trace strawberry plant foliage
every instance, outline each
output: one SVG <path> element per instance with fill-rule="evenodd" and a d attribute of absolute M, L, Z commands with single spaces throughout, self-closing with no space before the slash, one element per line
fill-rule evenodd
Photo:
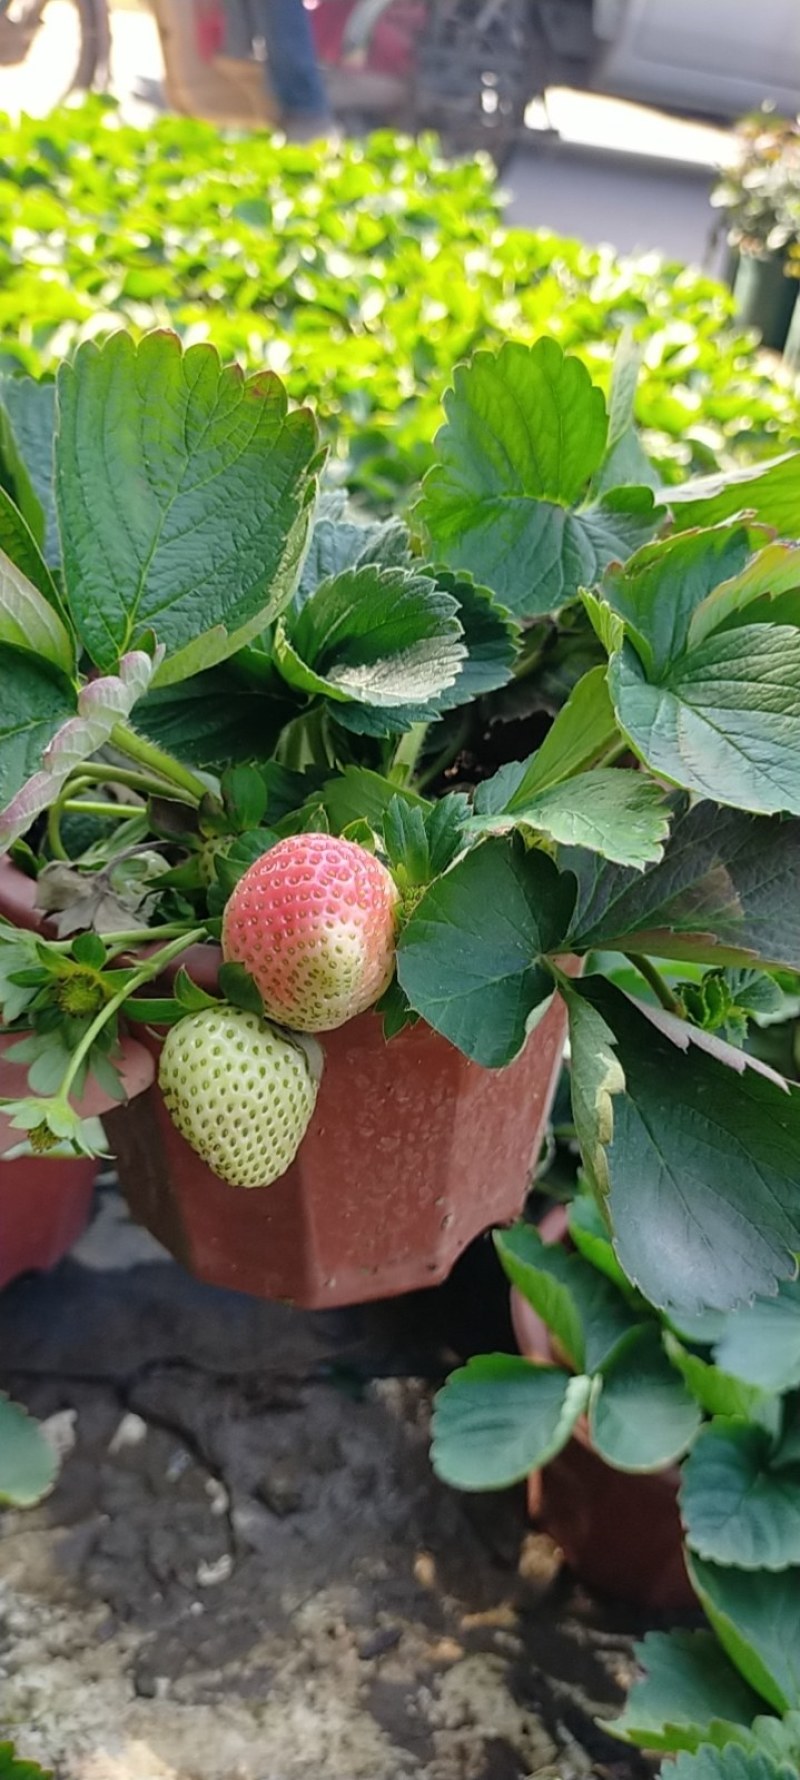
<path fill-rule="evenodd" d="M 50 383 L 1 388 L 0 621 L 4 695 L 0 735 L 0 843 L 31 878 L 60 938 L 54 943 L 0 928 L 1 996 L 20 1068 L 20 1095 L 6 1108 L 24 1142 L 92 1150 L 97 1137 L 79 1105 L 91 1080 L 118 1095 L 130 1030 L 154 1020 L 173 1029 L 177 1058 L 192 1019 L 204 1023 L 197 1065 L 215 1081 L 215 1027 L 246 1017 L 264 1040 L 256 1071 L 273 1069 L 286 1027 L 321 1028 L 320 985 L 343 1021 L 380 1000 L 387 1034 L 422 1019 L 482 1067 L 503 1068 L 517 1056 L 557 994 L 571 1008 L 574 1117 L 587 1175 L 609 1220 L 606 1266 L 685 1319 L 791 1290 L 800 1238 L 800 1089 L 743 1052 L 749 1021 L 774 1019 L 789 1002 L 800 965 L 796 668 L 800 619 L 792 455 L 747 480 L 748 520 L 739 519 L 737 480 L 661 493 L 632 424 L 636 352 L 625 344 L 612 376 L 610 406 L 584 366 L 549 339 L 482 352 L 458 370 L 437 457 L 410 521 L 365 519 L 329 486 L 312 412 L 292 407 L 275 373 L 245 374 L 163 331 L 83 346 Z M 254 877 L 271 880 L 285 848 L 294 862 L 342 850 L 331 954 L 303 928 L 305 982 L 271 977 L 279 913 L 260 901 L 236 930 L 235 912 Z M 668 1455 L 687 1437 L 687 1375 L 641 1336 L 617 1357 L 591 1413 L 598 1443 L 624 1456 L 637 1376 L 662 1404 L 650 1451 Z M 223 938 L 227 958 L 214 995 L 182 973 L 172 993 L 158 977 L 192 944 Z M 570 987 L 563 955 L 603 949 L 632 955 L 623 993 L 597 973 Z M 360 930 L 359 873 L 388 887 L 379 939 Z M 634 986 L 670 1005 L 671 1018 L 641 1004 Z M 663 960 L 679 966 L 674 990 L 658 974 Z M 541 1425 L 567 1427 L 554 1399 Z"/>

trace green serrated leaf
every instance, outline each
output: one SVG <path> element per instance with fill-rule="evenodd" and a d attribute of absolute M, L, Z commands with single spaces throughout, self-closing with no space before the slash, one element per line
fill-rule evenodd
<path fill-rule="evenodd" d="M 680 1500 L 681 1513 L 689 1545 L 700 1557 L 721 1564 L 735 1564 L 739 1569 L 778 1571 L 800 1562 L 800 1465 L 771 1468 L 773 1444 L 767 1432 L 744 1421 L 719 1418 L 702 1430 L 683 1469 Z"/>
<path fill-rule="evenodd" d="M 663 1350 L 660 1331 L 656 1323 L 645 1323 L 634 1328 L 624 1343 L 616 1349 L 603 1367 L 603 1376 L 594 1392 L 590 1409 L 590 1427 L 593 1446 L 600 1456 L 616 1468 L 632 1472 L 653 1472 L 671 1464 L 688 1450 L 701 1424 L 700 1408 L 670 1364 Z"/>
<path fill-rule="evenodd" d="M 639 869 L 660 859 L 669 830 L 669 812 L 663 788 L 640 773 L 626 770 L 595 768 L 541 792 L 522 805 L 518 786 L 513 794 L 514 810 L 471 817 L 469 828 L 476 832 L 502 832 L 517 826 L 530 827 L 560 845 L 579 846 L 622 864 Z"/>
<path fill-rule="evenodd" d="M 677 1368 L 693 1395 L 707 1414 L 712 1416 L 743 1417 L 759 1421 L 763 1415 L 771 1420 L 771 1410 L 775 1400 L 773 1396 L 759 1387 L 750 1385 L 696 1354 L 689 1352 L 668 1329 L 664 1334 L 665 1350 L 672 1364 Z M 731 1321 L 740 1315 L 747 1314 L 746 1310 L 732 1314 Z"/>
<path fill-rule="evenodd" d="M 274 747 L 285 724 L 297 713 L 297 702 L 276 674 L 278 694 L 271 688 L 249 686 L 232 666 L 226 664 L 193 676 L 178 685 L 152 689 L 137 707 L 137 726 L 147 737 L 190 766 L 222 768 L 232 763 L 257 759 Z"/>
<path fill-rule="evenodd" d="M 614 1124 L 614 1098 L 625 1091 L 625 1076 L 617 1054 L 614 1034 L 598 1010 L 588 1001 L 575 993 L 565 980 L 558 985 L 568 1010 L 570 1046 L 570 1090 L 575 1128 L 587 1176 L 593 1191 L 606 1195 L 610 1186 L 607 1152 L 613 1138 Z"/>
<path fill-rule="evenodd" d="M 617 1057 L 625 1075 L 625 1089 L 613 1101 L 613 1137 L 606 1150 L 616 1251 L 625 1272 L 651 1302 L 679 1315 L 707 1308 L 732 1309 L 756 1293 L 775 1292 L 780 1280 L 792 1277 L 800 1241 L 800 1205 L 796 1185 L 800 1169 L 800 1092 L 741 1052 L 657 1010 L 632 1001 L 599 977 L 573 985 L 572 994 L 586 998 L 613 1033 Z"/>
<path fill-rule="evenodd" d="M 661 863 L 639 874 L 573 848 L 561 851 L 559 863 L 574 874 L 579 889 L 568 944 L 578 952 L 601 947 L 686 960 L 695 958 L 712 963 L 761 962 L 800 968 L 800 904 L 794 890 L 800 878 L 800 824 L 795 821 L 758 818 L 703 802 L 677 811 Z"/>
<path fill-rule="evenodd" d="M 661 679 L 671 664 L 685 653 L 692 614 L 718 585 L 741 571 L 751 548 L 747 528 L 723 526 L 706 532 L 692 532 L 648 544 L 621 565 L 613 565 L 603 578 L 602 595 L 615 613 L 622 618 L 650 680 Z"/>
<path fill-rule="evenodd" d="M 166 651 L 158 684 L 170 684 L 226 658 L 280 611 L 290 597 L 306 531 L 316 445 L 315 423 L 307 409 L 289 413 L 282 385 L 267 372 L 246 380 L 235 366 L 222 368 L 215 350 L 203 344 L 182 351 L 177 336 L 162 332 L 147 335 L 137 346 L 128 334 L 114 334 L 101 348 L 87 342 L 59 372 L 56 489 L 70 608 L 86 649 L 100 668 L 112 671 L 122 653 L 153 634 Z"/>
<path fill-rule="evenodd" d="M 389 864 L 401 875 L 403 886 L 418 886 L 427 884 L 432 876 L 430 856 L 424 811 L 418 806 L 411 805 L 400 797 L 394 796 L 388 805 L 383 818 L 383 838 Z"/>
<path fill-rule="evenodd" d="M 643 1674 L 633 1684 L 621 1716 L 605 1724 L 605 1728 L 622 1739 L 646 1749 L 665 1753 L 695 1749 L 704 1741 L 711 1725 L 717 1720 L 748 1727 L 761 1702 L 727 1658 L 711 1632 L 704 1630 L 674 1630 L 667 1632 L 649 1632 L 641 1643 L 634 1644 L 634 1657 Z"/>
<path fill-rule="evenodd" d="M 597 1270 L 613 1283 L 629 1302 L 635 1298 L 634 1290 L 620 1266 L 613 1248 L 610 1229 L 604 1217 L 594 1191 L 581 1190 L 570 1203 L 568 1215 L 570 1239 L 579 1253 Z"/>
<path fill-rule="evenodd" d="M 800 1282 L 785 1279 L 779 1284 L 776 1296 L 757 1298 L 752 1305 L 746 1305 L 727 1318 L 715 1341 L 714 1355 L 717 1365 L 748 1385 L 779 1392 L 800 1387 Z"/>
<path fill-rule="evenodd" d="M 583 675 L 556 716 L 543 743 L 525 766 L 525 770 L 508 799 L 495 807 L 504 807 L 512 812 L 523 806 L 534 796 L 566 781 L 594 766 L 617 738 L 617 727 L 607 685 L 607 668 L 601 664 Z M 479 788 L 482 799 L 494 782 L 490 779 Z"/>
<path fill-rule="evenodd" d="M 740 572 L 718 585 L 695 609 L 690 622 L 687 641 L 690 649 L 698 647 L 715 631 L 737 619 L 755 603 L 764 601 L 766 615 L 779 618 L 774 602 L 786 594 L 800 589 L 800 549 L 796 544 L 772 543 L 756 553 Z M 786 610 L 782 601 L 779 612 Z"/>
<path fill-rule="evenodd" d="M 36 382 L 33 378 L 3 375 L 0 379 L 0 453 L 10 472 L 16 502 L 48 564 L 59 563 L 60 551 L 55 511 L 53 445 L 55 426 L 55 385 L 51 382 Z"/>
<path fill-rule="evenodd" d="M 535 1227 L 522 1223 L 506 1232 L 495 1234 L 495 1246 L 502 1266 L 511 1282 L 547 1325 L 577 1371 L 592 1373 L 603 1367 L 637 1323 L 625 1302 L 612 1285 L 579 1255 L 570 1254 L 559 1244 L 545 1244 Z"/>
<path fill-rule="evenodd" d="M 684 530 L 690 527 L 715 525 L 743 512 L 760 523 L 773 527 L 782 538 L 791 539 L 797 537 L 797 521 L 800 508 L 800 453 L 794 451 L 765 463 L 740 467 L 690 481 L 676 488 L 662 491 L 660 503 L 669 507 L 676 525 Z"/>
<path fill-rule="evenodd" d="M 796 1568 L 775 1572 L 746 1570 L 713 1564 L 692 1555 L 689 1560 L 690 1577 L 703 1607 L 731 1661 L 755 1690 L 780 1713 L 800 1707 L 800 1569 Z"/>
<path fill-rule="evenodd" d="M 702 1747 L 694 1754 L 681 1754 L 674 1763 L 674 1780 L 792 1780 L 795 1769 L 758 1752 L 749 1752 L 734 1746 L 722 1748 Z"/>
<path fill-rule="evenodd" d="M 369 565 L 344 572 L 319 586 L 299 608 L 287 613 L 275 632 L 275 658 L 286 680 L 301 691 L 321 695 L 343 708 L 336 711 L 341 721 L 350 721 L 344 706 L 352 703 L 382 717 L 378 730 L 403 729 L 436 713 L 436 696 L 454 685 L 466 653 L 456 600 L 439 589 L 431 577 L 410 570 Z"/>
<path fill-rule="evenodd" d="M 11 801 L 41 764 L 42 754 L 63 723 L 76 714 L 77 702 L 74 691 L 33 657 L 0 644 L 0 680 L 3 686 L 3 704 L 0 713 L 0 811 Z"/>
<path fill-rule="evenodd" d="M 4 488 L 0 485 L 0 548 L 15 566 L 42 595 L 65 624 L 66 616 L 52 576 L 43 556 L 36 538 L 24 516 Z"/>
<path fill-rule="evenodd" d="M 618 723 L 653 772 L 707 799 L 755 813 L 800 812 L 800 630 L 786 625 L 763 624 L 722 631 L 676 662 L 662 682 L 651 684 L 636 653 L 628 644 L 610 660 L 609 685 Z"/>
<path fill-rule="evenodd" d="M 565 356 L 554 340 L 540 339 L 531 348 L 508 342 L 496 353 L 478 352 L 468 366 L 456 369 L 453 389 L 445 398 L 447 423 L 435 440 L 440 463 L 425 478 L 419 513 L 437 552 L 454 569 L 465 570 L 490 588 L 516 616 L 529 618 L 556 608 L 575 597 L 580 587 L 592 584 L 610 559 L 627 556 L 652 528 L 652 497 L 649 490 L 616 491 L 602 502 L 575 510 L 605 456 L 607 423 L 604 399 L 577 358 Z"/>
<path fill-rule="evenodd" d="M 375 1010 L 382 1017 L 383 1035 L 388 1042 L 406 1028 L 418 1023 L 419 1018 L 410 1005 L 395 976 L 376 1005 Z"/>
<path fill-rule="evenodd" d="M 76 936 L 72 944 L 72 955 L 77 962 L 94 969 L 102 969 L 106 960 L 106 946 L 98 933 L 83 933 Z"/>
<path fill-rule="evenodd" d="M 439 588 L 457 600 L 457 615 L 462 628 L 466 652 L 453 685 L 437 697 L 438 710 L 445 711 L 484 696 L 509 682 L 519 647 L 520 625 L 497 600 L 489 588 L 476 585 L 468 575 L 437 567 L 431 571 Z"/>
<path fill-rule="evenodd" d="M 564 1446 L 588 1399 L 589 1379 L 566 1375 L 561 1369 L 536 1366 L 516 1356 L 494 1354 L 475 1357 L 467 1366 L 452 1374 L 436 1398 L 431 1455 L 434 1471 L 446 1484 L 468 1491 L 502 1488 L 519 1481 L 553 1457 Z"/>
<path fill-rule="evenodd" d="M 75 664 L 74 646 L 69 632 L 51 603 L 0 548 L 0 643 L 40 658 L 68 677 L 73 673 Z"/>
<path fill-rule="evenodd" d="M 414 1009 L 468 1056 L 488 1067 L 502 1067 L 513 1059 L 553 998 L 553 978 L 537 956 L 556 949 L 569 916 L 572 888 L 543 853 L 527 852 L 515 841 L 488 840 L 461 858 L 425 892 L 398 941 L 398 978 Z"/>

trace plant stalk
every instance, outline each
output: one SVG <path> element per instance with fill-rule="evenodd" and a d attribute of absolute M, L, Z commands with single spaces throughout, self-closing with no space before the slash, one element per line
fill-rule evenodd
<path fill-rule="evenodd" d="M 153 979 L 163 967 L 190 945 L 205 938 L 205 928 L 197 928 L 181 935 L 160 949 L 149 958 L 100 1010 L 77 1045 L 57 1094 L 56 1099 L 68 1104 L 70 1089 L 81 1064 L 101 1030 L 113 1013 L 144 983 Z"/>
<path fill-rule="evenodd" d="M 118 785 L 140 793 L 144 797 L 168 794 L 174 787 L 165 779 L 136 770 L 113 765 L 93 767 L 87 763 L 75 769 L 75 775 L 67 781 L 66 791 L 69 796 L 74 796 L 80 787 L 99 785 Z"/>
<path fill-rule="evenodd" d="M 54 859 L 61 861 L 69 862 L 69 856 L 61 839 L 60 826 L 61 807 L 57 801 L 49 809 L 47 819 L 47 836 L 49 848 Z"/>
<path fill-rule="evenodd" d="M 650 986 L 662 1007 L 667 1011 L 678 1017 L 682 1017 L 682 1010 L 678 999 L 672 992 L 651 960 L 644 955 L 629 952 L 624 955 Z"/>
<path fill-rule="evenodd" d="M 122 723 L 114 725 L 110 738 L 110 744 L 148 771 L 154 773 L 171 785 L 181 790 L 192 803 L 198 804 L 206 794 L 207 786 L 198 778 L 170 755 Z"/>
<path fill-rule="evenodd" d="M 73 812 L 100 817 L 119 818 L 137 817 L 143 813 L 141 806 L 122 805 L 111 802 L 92 801 L 79 798 L 68 798 L 60 806 L 63 811 Z"/>

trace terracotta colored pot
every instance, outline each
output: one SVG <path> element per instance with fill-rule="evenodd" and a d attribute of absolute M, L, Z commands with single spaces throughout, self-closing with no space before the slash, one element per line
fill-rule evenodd
<path fill-rule="evenodd" d="M 518 1217 L 531 1183 L 561 1065 L 566 1013 L 556 1000 L 517 1061 L 503 1072 L 482 1070 L 424 1024 L 405 1030 L 387 1046 L 378 1016 L 369 1012 L 324 1037 L 325 1067 L 315 1113 L 295 1163 L 279 1181 L 261 1192 L 230 1189 L 202 1164 L 172 1125 L 157 1087 L 105 1121 L 124 1190 L 135 1216 L 199 1277 L 219 1285 L 318 1309 L 398 1295 L 442 1281 L 467 1245 L 486 1228 Z M 191 976 L 209 989 L 214 986 L 219 955 L 215 947 L 195 947 L 184 959 Z M 152 1033 L 144 1039 L 156 1054 L 161 1041 Z"/>
<path fill-rule="evenodd" d="M 557 1542 L 572 1570 L 592 1589 L 611 1598 L 657 1610 L 673 1610 L 697 1604 L 685 1567 L 678 1505 L 679 1471 L 676 1465 L 656 1473 L 634 1474 L 614 1470 L 593 1451 L 586 1421 L 582 1417 L 569 1444 L 542 1470 L 531 1475 L 528 1485 L 528 1505 L 532 1519 Z M 512 1320 L 520 1351 L 533 1361 L 553 1363 L 554 1347 L 546 1325 L 516 1291 L 512 1291 Z M 567 1241 L 567 1213 L 560 1205 L 547 1213 L 539 1227 L 544 1242 Z"/>
<path fill-rule="evenodd" d="M 0 1161 L 0 1288 L 25 1272 L 49 1269 L 62 1259 L 85 1229 L 90 1213 L 97 1163 L 91 1159 L 31 1157 Z"/>
<path fill-rule="evenodd" d="M 387 1045 L 378 1016 L 368 1013 L 323 1038 L 325 1069 L 314 1116 L 292 1169 L 270 1188 L 246 1192 L 228 1187 L 203 1164 L 174 1128 L 156 1086 L 103 1119 L 130 1209 L 195 1275 L 214 1284 L 317 1308 L 365 1302 L 434 1285 L 446 1277 L 458 1256 L 480 1232 L 518 1217 L 528 1192 L 560 1070 L 567 1019 L 562 1004 L 556 999 L 517 1061 L 503 1072 L 482 1070 L 424 1024 L 408 1029 Z M 38 927 L 33 885 L 8 867 L 0 876 L 0 910 L 22 925 Z M 194 980 L 213 991 L 220 957 L 217 947 L 195 946 L 182 958 Z M 136 1035 L 156 1057 L 162 1040 L 142 1028 Z"/>
<path fill-rule="evenodd" d="M 97 1164 L 93 1159 L 79 1158 L 25 1157 L 11 1160 L 0 1159 L 0 1288 L 27 1271 L 48 1269 L 57 1263 L 82 1233 L 89 1216 Z M 4 1063 L 2 1053 L 19 1035 L 0 1037 L 0 1098 L 17 1097 L 25 1088 L 25 1072 L 15 1063 Z M 5 1124 L 5 1136 L 14 1144 L 24 1141 L 24 1132 L 11 1130 L 0 1113 L 0 1135 Z"/>

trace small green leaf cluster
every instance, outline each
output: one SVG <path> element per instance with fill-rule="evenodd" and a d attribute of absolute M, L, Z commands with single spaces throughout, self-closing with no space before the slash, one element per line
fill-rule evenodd
<path fill-rule="evenodd" d="M 742 1749 L 766 1762 L 789 1763 L 800 1753 L 800 1669 L 797 1661 L 800 1598 L 800 1287 L 784 1283 L 777 1294 L 734 1312 L 657 1316 L 620 1266 L 619 1251 L 594 1196 L 585 1190 L 571 1203 L 568 1226 L 571 1248 L 546 1244 L 534 1226 L 523 1224 L 494 1238 L 502 1267 L 515 1290 L 533 1310 L 550 1343 L 551 1364 L 500 1354 L 480 1356 L 452 1375 L 436 1400 L 432 1460 L 440 1477 L 462 1489 L 502 1488 L 550 1461 L 568 1440 L 581 1416 L 595 1452 L 611 1466 L 631 1473 L 659 1470 L 682 1460 L 679 1502 L 690 1576 L 714 1631 L 651 1633 L 636 1651 L 645 1677 L 635 1683 L 622 1716 L 610 1728 L 629 1741 L 658 1752 Z M 736 1756 L 729 1770 L 727 1753 L 719 1774 L 738 1773 Z"/>

